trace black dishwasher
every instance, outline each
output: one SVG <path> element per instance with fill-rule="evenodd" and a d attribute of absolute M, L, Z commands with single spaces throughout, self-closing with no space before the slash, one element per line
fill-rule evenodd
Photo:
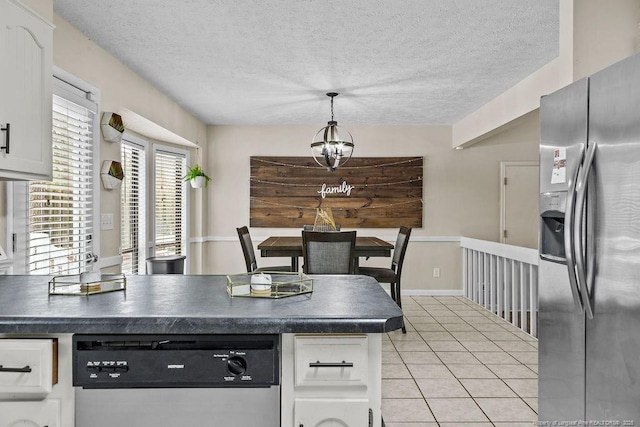
<path fill-rule="evenodd" d="M 253 426 L 276 427 L 280 425 L 280 388 L 279 384 L 280 342 L 279 335 L 73 335 L 73 383 L 75 387 L 76 427 L 134 426 L 139 427 L 156 426 Z"/>

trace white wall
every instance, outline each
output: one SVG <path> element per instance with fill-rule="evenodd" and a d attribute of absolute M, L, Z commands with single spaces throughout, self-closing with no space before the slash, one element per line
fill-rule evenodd
<path fill-rule="evenodd" d="M 168 130 L 190 141 L 203 143 L 206 139 L 206 126 L 191 114 L 92 41 L 58 15 L 54 15 L 54 65 L 59 67 L 99 89 L 101 93 L 100 112 L 130 110 L 150 120 Z M 118 256 L 120 247 L 120 191 L 100 190 L 101 213 L 114 213 L 114 229 L 100 233 L 101 259 Z M 120 144 L 101 142 L 101 160 L 120 159 Z M 198 224 L 201 216 L 194 211 L 190 224 L 197 231 L 202 231 Z M 195 206 L 201 206 L 200 198 L 194 195 Z"/>
<path fill-rule="evenodd" d="M 639 32 L 640 18 L 640 0 L 618 0 L 612 1 L 590 0 L 573 0 L 573 66 L 574 80 L 590 75 L 639 51 L 640 36 Z"/>
<path fill-rule="evenodd" d="M 451 128 L 446 126 L 353 126 L 342 124 L 353 134 L 356 146 L 354 156 L 367 157 L 400 156 L 421 156 L 425 157 L 424 178 L 424 228 L 413 230 L 411 243 L 408 249 L 403 276 L 403 288 L 421 290 L 448 289 L 461 289 L 461 255 L 459 244 L 442 238 L 465 236 L 497 241 L 499 237 L 500 160 L 525 161 L 538 160 L 538 122 L 537 113 L 532 113 L 511 129 L 472 147 L 462 150 L 451 149 Z M 310 156 L 309 144 L 317 129 L 311 126 L 208 126 L 209 157 L 207 161 L 213 180 L 209 188 L 209 199 L 206 210 L 210 225 L 206 228 L 205 273 L 225 274 L 242 272 L 245 267 L 235 228 L 249 224 L 249 156 Z M 300 229 L 252 228 L 251 232 L 254 244 L 271 235 L 299 235 Z M 357 229 L 358 233 L 395 240 L 397 229 Z M 260 266 L 287 264 L 289 260 L 272 258 L 258 260 Z M 390 265 L 390 259 L 370 259 L 365 265 Z M 437 279 L 432 277 L 433 266 L 441 268 L 441 276 Z"/>

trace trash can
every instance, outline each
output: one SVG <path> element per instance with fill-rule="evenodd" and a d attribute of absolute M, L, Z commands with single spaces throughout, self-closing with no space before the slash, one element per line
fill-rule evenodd
<path fill-rule="evenodd" d="M 173 255 L 175 256 L 167 256 L 151 257 L 146 259 L 146 274 L 184 274 L 184 262 L 186 256 Z"/>

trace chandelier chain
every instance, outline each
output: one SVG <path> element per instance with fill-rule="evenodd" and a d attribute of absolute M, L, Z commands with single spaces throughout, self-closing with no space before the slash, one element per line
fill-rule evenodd
<path fill-rule="evenodd" d="M 334 96 L 331 96 L 331 120 L 333 123 L 334 119 L 334 108 L 333 104 Z"/>

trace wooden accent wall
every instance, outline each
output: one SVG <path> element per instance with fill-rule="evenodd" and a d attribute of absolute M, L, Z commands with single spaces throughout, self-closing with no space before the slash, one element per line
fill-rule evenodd
<path fill-rule="evenodd" d="M 423 157 L 383 157 L 353 158 L 344 166 L 332 173 L 316 164 L 312 157 L 252 157 L 250 159 L 250 227 L 302 228 L 303 224 L 314 224 L 317 207 L 331 207 L 336 224 L 344 228 L 396 228 L 403 226 L 422 228 L 423 208 Z M 322 187 L 327 190 L 323 199 Z"/>

